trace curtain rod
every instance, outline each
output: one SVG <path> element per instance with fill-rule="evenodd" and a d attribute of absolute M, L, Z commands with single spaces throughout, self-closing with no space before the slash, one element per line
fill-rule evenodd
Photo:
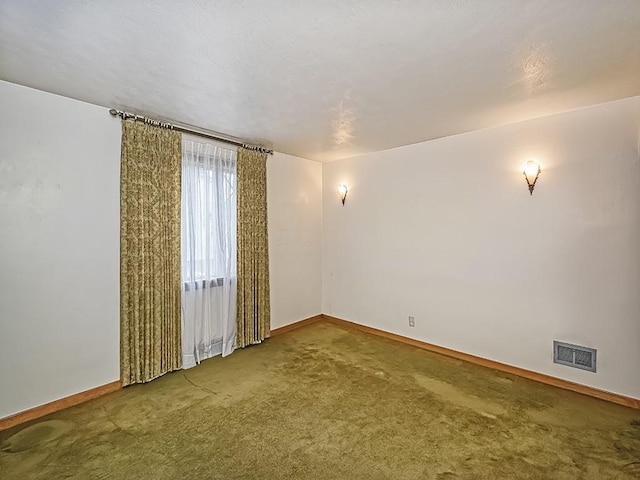
<path fill-rule="evenodd" d="M 222 137 L 206 132 L 192 129 L 184 126 L 157 120 L 144 116 L 123 111 L 111 108 L 108 112 L 113 116 L 118 116 L 125 120 L 131 119 L 135 121 L 138 121 L 161 128 L 165 128 L 183 133 L 191 134 L 242 147 L 247 149 L 269 154 L 273 154 L 273 150 L 268 148 L 244 143 L 240 141 Z"/>

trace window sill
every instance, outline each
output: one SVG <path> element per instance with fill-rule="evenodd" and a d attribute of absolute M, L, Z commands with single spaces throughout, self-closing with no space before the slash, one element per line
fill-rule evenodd
<path fill-rule="evenodd" d="M 199 280 L 192 282 L 183 282 L 183 290 L 185 291 L 198 290 L 202 289 L 222 287 L 224 284 L 224 277 L 215 278 L 210 280 Z"/>

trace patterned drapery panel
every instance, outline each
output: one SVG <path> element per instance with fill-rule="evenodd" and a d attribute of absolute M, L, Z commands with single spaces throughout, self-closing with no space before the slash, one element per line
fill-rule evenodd
<path fill-rule="evenodd" d="M 132 121 L 122 121 L 121 181 L 121 309 L 120 313 L 121 331 L 121 378 L 123 385 L 147 382 L 165 373 L 181 368 L 182 355 L 181 348 L 180 228 L 181 171 L 181 135 L 176 132 Z"/>
<path fill-rule="evenodd" d="M 270 302 L 267 215 L 266 164 L 267 154 L 239 147 L 237 158 L 237 317 L 237 347 L 241 348 L 251 344 L 259 343 L 270 335 Z"/>

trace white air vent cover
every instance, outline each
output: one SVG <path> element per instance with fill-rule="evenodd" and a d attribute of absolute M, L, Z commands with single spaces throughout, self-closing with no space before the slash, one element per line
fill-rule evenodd
<path fill-rule="evenodd" d="M 593 372 L 596 372 L 596 349 L 571 344 L 558 341 L 553 341 L 554 355 L 554 363 L 560 364 Z"/>

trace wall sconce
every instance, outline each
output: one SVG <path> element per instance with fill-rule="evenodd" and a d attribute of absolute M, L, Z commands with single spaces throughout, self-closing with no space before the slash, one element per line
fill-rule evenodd
<path fill-rule="evenodd" d="M 531 196 L 539 176 L 541 169 L 539 164 L 532 160 L 530 160 L 525 163 L 523 173 L 525 177 L 529 190 Z"/>
<path fill-rule="evenodd" d="M 340 195 L 342 203 L 343 207 L 344 206 L 346 198 L 348 191 L 348 187 L 345 185 L 343 184 L 338 187 L 338 191 Z"/>

